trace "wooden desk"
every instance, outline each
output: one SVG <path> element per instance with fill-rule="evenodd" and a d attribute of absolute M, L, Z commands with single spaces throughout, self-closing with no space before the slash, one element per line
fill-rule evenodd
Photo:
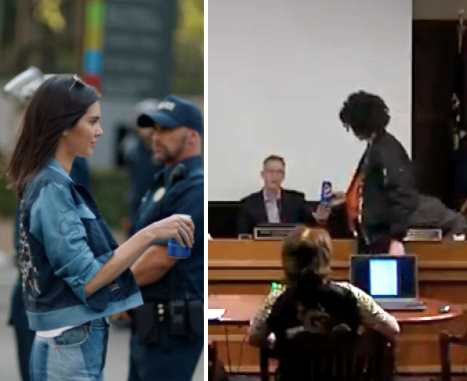
<path fill-rule="evenodd" d="M 440 371 L 438 351 L 438 333 L 443 330 L 458 334 L 464 333 L 467 328 L 467 248 L 467 242 L 445 242 L 441 243 L 407 243 L 408 251 L 419 257 L 419 289 L 421 297 L 445 301 L 452 305 L 456 305 L 464 310 L 463 315 L 447 321 L 440 320 L 425 324 L 403 324 L 399 350 L 403 350 L 404 357 L 400 357 L 398 369 L 402 373 L 432 374 Z M 248 295 L 254 295 L 261 301 L 268 292 L 271 282 L 283 279 L 283 272 L 281 264 L 281 253 L 282 241 L 272 241 L 211 240 L 209 244 L 209 294 Z M 246 327 L 239 325 L 228 325 L 228 332 L 234 371 L 254 372 L 258 370 L 258 359 L 256 351 L 243 342 Z M 349 257 L 354 251 L 354 242 L 350 240 L 333 240 L 332 280 L 348 280 L 349 266 Z M 224 341 L 226 336 L 225 326 L 209 325 L 209 337 L 218 341 L 222 359 L 227 363 Z M 453 372 L 464 370 L 465 357 L 459 348 L 453 348 Z M 239 351 L 243 345 L 243 354 Z"/>
<path fill-rule="evenodd" d="M 208 269 L 210 294 L 256 294 L 263 295 L 267 294 L 271 281 L 284 279 L 281 261 L 281 251 L 282 243 L 277 241 L 213 240 L 208 243 L 209 251 L 209 262 Z M 444 243 L 411 243 L 407 245 L 409 252 L 416 255 L 419 259 L 419 285 L 420 295 L 424 297 L 447 301 L 461 305 L 463 309 L 467 311 L 467 242 L 448 242 Z M 332 279 L 337 280 L 348 280 L 349 268 L 349 257 L 353 252 L 354 242 L 350 240 L 333 240 Z"/>
<path fill-rule="evenodd" d="M 462 313 L 460 306 L 452 305 L 449 313 L 440 313 L 439 308 L 447 303 L 431 299 L 423 299 L 427 307 L 425 311 L 399 311 L 393 313 L 401 325 L 401 334 L 396 351 L 396 364 L 398 373 L 436 373 L 440 372 L 438 349 L 438 345 L 427 345 L 425 335 L 433 336 L 433 340 L 437 340 L 437 334 L 442 329 L 451 326 L 456 318 L 460 317 Z M 227 310 L 220 321 L 209 321 L 209 339 L 219 342 L 218 347 L 220 357 L 229 369 L 228 359 L 230 358 L 232 372 L 259 372 L 259 350 L 250 346 L 245 341 L 245 334 L 251 318 L 262 304 L 265 296 L 257 295 L 245 295 L 210 295 L 208 302 L 209 308 L 222 308 Z M 459 359 L 460 353 L 453 353 L 453 359 Z"/>

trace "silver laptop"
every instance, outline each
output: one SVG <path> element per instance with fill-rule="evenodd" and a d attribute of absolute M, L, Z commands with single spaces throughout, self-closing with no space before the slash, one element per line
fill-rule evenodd
<path fill-rule="evenodd" d="M 350 278 L 352 284 L 358 287 L 373 297 L 378 304 L 384 309 L 393 311 L 416 310 L 423 310 L 426 308 L 423 302 L 418 299 L 418 269 L 416 256 L 412 255 L 406 255 L 398 257 L 386 255 L 351 255 Z"/>

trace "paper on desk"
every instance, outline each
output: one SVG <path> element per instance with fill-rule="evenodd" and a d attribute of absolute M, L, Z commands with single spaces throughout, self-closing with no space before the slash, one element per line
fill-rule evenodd
<path fill-rule="evenodd" d="M 208 320 L 212 320 L 219 319 L 223 316 L 226 310 L 224 309 L 208 309 Z"/>

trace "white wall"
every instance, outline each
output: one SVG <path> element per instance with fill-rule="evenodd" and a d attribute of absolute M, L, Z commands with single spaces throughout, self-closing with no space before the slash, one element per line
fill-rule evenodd
<path fill-rule="evenodd" d="M 259 174 L 262 160 L 271 153 L 284 156 L 287 162 L 287 175 L 285 187 L 305 192 L 308 199 L 318 199 L 321 181 L 326 178 L 332 181 L 335 189 L 345 190 L 364 147 L 345 131 L 337 117 L 342 103 L 349 93 L 362 89 L 380 94 L 390 106 L 393 119 L 389 129 L 398 137 L 409 151 L 411 146 L 411 44 L 412 0 L 217 0 L 209 2 L 209 130 L 209 200 L 236 200 L 258 189 L 261 185 Z"/>

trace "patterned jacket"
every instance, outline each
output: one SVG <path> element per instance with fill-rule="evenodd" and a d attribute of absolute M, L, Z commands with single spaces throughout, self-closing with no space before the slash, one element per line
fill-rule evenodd
<path fill-rule="evenodd" d="M 377 330 L 379 325 L 384 324 L 390 315 L 385 311 L 375 302 L 373 298 L 360 289 L 347 282 L 334 282 L 335 285 L 351 292 L 355 297 L 357 301 L 357 305 L 360 315 L 362 328 Z M 266 298 L 263 304 L 252 319 L 249 330 L 249 341 L 255 345 L 259 345 L 272 333 L 268 326 L 268 320 L 274 305 L 278 299 L 285 291 L 286 286 L 278 289 L 272 290 Z M 292 329 L 297 327 L 288 327 Z"/>

